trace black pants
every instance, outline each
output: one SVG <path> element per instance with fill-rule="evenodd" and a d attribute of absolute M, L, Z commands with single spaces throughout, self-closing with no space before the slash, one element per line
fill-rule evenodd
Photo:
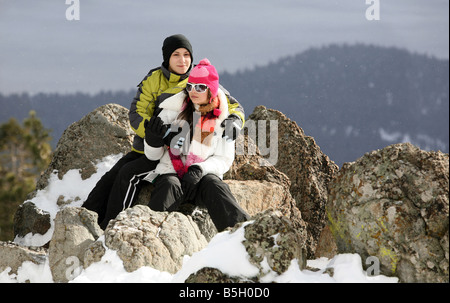
<path fill-rule="evenodd" d="M 142 186 L 143 179 L 151 170 L 155 169 L 158 162 L 149 160 L 145 155 L 132 151 L 120 159 L 97 183 L 82 206 L 90 210 L 95 211 L 98 215 L 98 221 L 102 229 L 105 229 L 109 221 L 117 216 L 118 213 L 127 208 L 132 206 L 136 199 Z"/>
<path fill-rule="evenodd" d="M 212 220 L 219 232 L 228 227 L 234 226 L 236 223 L 249 220 L 250 216 L 241 208 L 232 194 L 228 185 L 215 175 L 209 173 L 200 180 L 196 194 L 193 203 L 198 205 L 202 205 L 207 208 Z M 182 202 L 181 200 L 183 195 L 179 178 L 174 174 L 159 175 L 155 181 L 155 186 L 148 206 L 153 210 L 158 211 L 169 211 L 176 210 Z"/>

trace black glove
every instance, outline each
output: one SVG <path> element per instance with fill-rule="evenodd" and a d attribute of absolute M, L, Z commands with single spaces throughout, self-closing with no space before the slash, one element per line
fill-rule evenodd
<path fill-rule="evenodd" d="M 181 183 L 182 189 L 184 196 L 184 201 L 192 201 L 195 197 L 197 190 L 197 186 L 202 177 L 202 172 L 201 168 L 195 165 L 194 166 L 190 166 L 187 173 L 183 176 Z"/>
<path fill-rule="evenodd" d="M 223 131 L 222 137 L 226 139 L 228 142 L 236 140 L 240 133 L 241 129 L 242 122 L 239 117 L 238 117 L 234 115 L 230 115 L 229 117 L 224 120 L 221 124 L 221 128 L 222 126 L 224 129 L 224 133 Z"/>
<path fill-rule="evenodd" d="M 164 125 L 163 122 L 160 117 L 156 116 L 154 116 L 148 121 L 147 119 L 144 123 L 145 131 L 145 140 L 148 145 L 154 147 L 160 147 L 164 145 L 164 141 L 163 138 L 166 133 L 168 128 L 167 125 Z"/>

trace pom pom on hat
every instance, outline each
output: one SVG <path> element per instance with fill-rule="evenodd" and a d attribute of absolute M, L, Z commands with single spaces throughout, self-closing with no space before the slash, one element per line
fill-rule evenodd
<path fill-rule="evenodd" d="M 206 84 L 209 88 L 211 93 L 211 97 L 214 98 L 217 96 L 219 85 L 219 76 L 216 69 L 210 62 L 206 57 L 199 62 L 199 64 L 194 67 L 190 73 L 189 77 L 188 82 L 192 83 L 201 84 Z"/>
<path fill-rule="evenodd" d="M 210 61 L 208 60 L 210 59 L 205 58 L 201 60 L 198 65 L 211 65 Z"/>

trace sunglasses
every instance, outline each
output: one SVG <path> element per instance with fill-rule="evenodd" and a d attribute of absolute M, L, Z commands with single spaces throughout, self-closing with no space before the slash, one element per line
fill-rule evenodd
<path fill-rule="evenodd" d="M 203 93 L 207 91 L 208 87 L 207 85 L 203 84 L 199 84 L 187 83 L 186 86 L 186 90 L 191 93 L 192 89 L 196 89 L 194 90 L 199 93 Z"/>

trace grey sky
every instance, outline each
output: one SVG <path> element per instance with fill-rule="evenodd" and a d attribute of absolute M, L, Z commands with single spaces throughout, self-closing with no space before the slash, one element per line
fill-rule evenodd
<path fill-rule="evenodd" d="M 232 72 L 259 65 L 264 65 L 281 57 L 297 54 L 311 47 L 318 47 L 332 43 L 363 43 L 386 46 L 396 46 L 418 53 L 448 59 L 449 53 L 449 0 L 380 0 L 380 21 L 367 21 L 365 14 L 370 5 L 364 0 L 248 0 L 207 1 L 195 0 L 185 1 L 175 0 L 163 1 L 135 0 L 80 0 L 80 21 L 66 21 L 66 0 L 0 0 L 0 93 L 6 94 L 26 91 L 31 93 L 44 92 L 70 92 L 81 91 L 94 93 L 103 90 L 129 89 L 135 86 L 150 68 L 158 66 L 162 62 L 161 47 L 165 36 L 181 32 L 191 40 L 194 50 L 194 62 L 207 56 L 220 72 L 226 70 Z"/>

